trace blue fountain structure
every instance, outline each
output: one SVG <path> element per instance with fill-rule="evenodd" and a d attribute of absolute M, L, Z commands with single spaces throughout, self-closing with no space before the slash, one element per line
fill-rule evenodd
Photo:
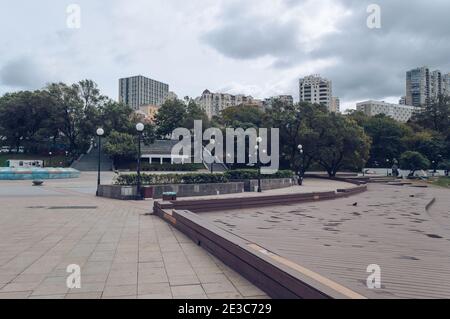
<path fill-rule="evenodd" d="M 80 177 L 80 171 L 72 168 L 53 168 L 50 167 L 46 168 L 0 168 L 0 180 L 38 180 L 61 179 L 71 179 Z"/>

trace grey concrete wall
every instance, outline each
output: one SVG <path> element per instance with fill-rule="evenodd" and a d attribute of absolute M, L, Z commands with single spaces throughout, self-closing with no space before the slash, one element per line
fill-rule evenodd
<path fill-rule="evenodd" d="M 188 197 L 201 196 L 216 195 L 227 194 L 240 193 L 244 192 L 244 183 L 240 182 L 232 182 L 230 183 L 224 183 L 202 184 L 190 184 L 168 185 L 164 185 L 152 186 L 154 190 L 153 198 L 158 199 L 162 198 L 162 194 L 165 192 L 176 192 L 178 197 Z"/>
<path fill-rule="evenodd" d="M 135 186 L 130 186 L 108 185 L 100 185 L 99 188 L 99 196 L 108 198 L 124 200 L 132 200 L 136 198 L 137 194 L 137 187 Z"/>
<path fill-rule="evenodd" d="M 245 191 L 243 182 L 231 182 L 229 183 L 199 184 L 179 184 L 146 186 L 142 186 L 146 188 L 153 188 L 153 199 L 161 199 L 164 192 L 176 192 L 178 197 L 189 197 L 226 194 L 241 193 Z M 137 186 L 101 185 L 99 188 L 99 196 L 104 197 L 125 200 L 130 200 L 135 198 L 137 194 Z"/>
<path fill-rule="evenodd" d="M 262 179 L 261 182 L 261 187 L 263 191 L 275 189 L 287 188 L 292 186 L 295 185 L 295 180 L 290 178 L 285 178 L 283 179 Z M 254 192 L 258 185 L 258 180 L 249 180 L 251 181 L 247 181 L 245 187 L 245 191 L 250 192 Z"/>

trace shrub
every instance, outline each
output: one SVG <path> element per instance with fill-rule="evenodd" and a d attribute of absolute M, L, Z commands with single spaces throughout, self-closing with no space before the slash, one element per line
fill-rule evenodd
<path fill-rule="evenodd" d="M 166 163 L 162 164 L 157 164 L 141 163 L 141 170 L 144 171 L 155 171 L 168 172 L 191 171 L 193 172 L 201 169 L 205 169 L 204 165 L 202 164 L 170 164 Z M 129 165 L 129 169 L 132 170 L 136 170 L 136 163 L 134 163 Z"/>
<path fill-rule="evenodd" d="M 232 170 L 225 172 L 225 176 L 230 180 L 241 180 L 258 179 L 259 173 L 259 171 L 255 169 L 242 169 L 238 170 Z M 293 172 L 289 170 L 281 170 L 283 171 L 278 171 L 277 173 L 269 175 L 261 174 L 260 178 L 265 179 L 290 178 L 294 176 Z"/>
<path fill-rule="evenodd" d="M 197 184 L 220 183 L 225 183 L 229 181 L 225 176 L 221 174 L 197 173 L 192 173 L 188 174 L 141 174 L 141 185 L 153 185 L 176 184 Z M 121 174 L 116 179 L 115 184 L 120 185 L 137 185 L 137 174 Z"/>
<path fill-rule="evenodd" d="M 430 166 L 430 162 L 425 156 L 418 152 L 408 151 L 401 155 L 400 162 L 400 168 L 406 170 L 410 170 L 412 176 L 417 170 L 428 169 Z"/>
<path fill-rule="evenodd" d="M 439 169 L 443 170 L 448 171 L 450 170 L 450 160 L 446 160 L 444 161 L 440 163 L 439 162 L 438 169 Z"/>

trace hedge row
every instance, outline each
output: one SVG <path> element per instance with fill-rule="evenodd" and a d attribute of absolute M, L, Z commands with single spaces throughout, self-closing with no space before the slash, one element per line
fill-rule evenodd
<path fill-rule="evenodd" d="M 245 169 L 247 170 L 236 170 L 228 171 L 223 174 L 197 173 L 181 174 L 141 174 L 141 181 L 142 185 L 182 184 L 202 184 L 225 183 L 231 180 L 242 180 L 257 179 L 259 174 L 258 170 Z M 115 183 L 118 185 L 137 185 L 137 174 L 122 174 L 117 177 Z M 277 173 L 270 175 L 261 175 L 261 179 L 282 178 L 293 178 L 293 171 L 278 171 Z"/>
<path fill-rule="evenodd" d="M 229 180 L 222 174 L 196 173 L 191 173 L 189 174 L 141 174 L 141 181 L 142 185 L 151 185 L 174 184 L 198 184 L 221 183 L 225 183 Z M 137 174 L 122 174 L 117 177 L 115 183 L 118 185 L 137 185 Z"/>
<path fill-rule="evenodd" d="M 171 172 L 186 171 L 191 171 L 193 172 L 201 169 L 205 169 L 205 166 L 202 164 L 170 164 L 166 163 L 162 164 L 157 164 L 141 163 L 141 170 L 144 171 L 157 171 L 168 172 L 173 171 Z M 135 170 L 137 165 L 133 164 L 135 165 L 130 165 L 130 170 Z"/>
<path fill-rule="evenodd" d="M 278 173 L 268 175 L 262 174 L 260 175 L 259 170 L 251 169 L 241 169 L 239 170 L 232 170 L 225 172 L 225 176 L 230 180 L 239 180 L 258 179 L 258 178 L 259 174 L 261 178 L 262 179 L 272 179 L 287 178 L 291 178 L 295 175 L 294 174 L 293 172 L 289 170 L 284 170 L 276 172 Z"/>

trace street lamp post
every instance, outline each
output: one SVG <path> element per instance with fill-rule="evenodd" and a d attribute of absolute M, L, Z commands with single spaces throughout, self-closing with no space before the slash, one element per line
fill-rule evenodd
<path fill-rule="evenodd" d="M 97 183 L 97 187 L 96 196 L 99 196 L 99 188 L 101 184 L 101 139 L 104 134 L 104 130 L 102 128 L 98 128 L 96 132 L 96 133 L 98 137 L 98 170 Z"/>
<path fill-rule="evenodd" d="M 52 153 L 50 150 L 49 155 L 49 165 L 47 166 L 52 167 Z"/>
<path fill-rule="evenodd" d="M 299 180 L 298 178 L 298 183 L 301 187 L 303 185 L 304 173 L 304 160 L 303 155 L 304 151 L 303 149 L 303 145 L 299 144 L 298 147 L 299 152 L 301 157 L 300 168 L 298 174 Z"/>
<path fill-rule="evenodd" d="M 388 159 L 386 159 L 387 167 L 387 176 L 389 176 L 389 166 L 390 160 Z"/>
<path fill-rule="evenodd" d="M 65 151 L 65 155 L 66 157 L 65 162 L 66 160 L 65 166 L 70 166 L 69 159 L 69 152 L 67 151 Z"/>
<path fill-rule="evenodd" d="M 257 139 L 257 145 L 255 146 L 256 154 L 256 158 L 258 170 L 258 190 L 256 190 L 260 193 L 262 192 L 261 181 L 261 167 L 260 158 L 259 154 L 260 146 L 259 146 L 262 141 L 262 139 L 263 138 L 259 137 Z"/>
<path fill-rule="evenodd" d="M 136 129 L 138 133 L 138 149 L 137 168 L 137 198 L 140 199 L 144 199 L 142 198 L 141 189 L 141 145 L 142 135 L 145 128 L 144 124 L 140 123 L 136 124 Z"/>
<path fill-rule="evenodd" d="M 213 160 L 210 165 L 211 165 L 210 170 L 212 175 L 214 172 L 214 165 L 215 159 L 211 151 L 211 155 Z M 215 139 L 210 139 L 210 144 L 215 145 L 215 141 L 216 143 Z"/>

